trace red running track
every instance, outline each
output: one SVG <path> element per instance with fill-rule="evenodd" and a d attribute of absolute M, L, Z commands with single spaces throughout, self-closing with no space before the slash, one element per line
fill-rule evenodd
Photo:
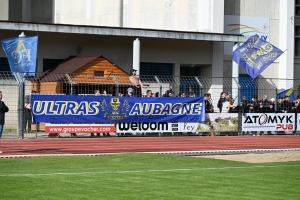
<path fill-rule="evenodd" d="M 291 149 L 300 148 L 300 136 L 296 135 L 291 135 L 289 136 L 262 136 L 258 137 L 242 136 L 196 137 L 195 136 L 185 137 L 122 137 L 100 138 L 50 138 L 44 139 L 4 140 L 0 140 L 0 157 L 5 157 L 19 155 L 40 155 L 73 154 L 90 154 L 113 153 L 136 152 L 156 152 L 179 151 L 200 151 L 223 150 L 244 150 L 267 149 Z"/>

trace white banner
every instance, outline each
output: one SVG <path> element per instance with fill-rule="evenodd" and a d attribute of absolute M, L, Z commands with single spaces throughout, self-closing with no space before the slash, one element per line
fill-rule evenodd
<path fill-rule="evenodd" d="M 297 123 L 296 121 L 297 125 L 297 131 L 300 131 L 300 114 L 298 112 L 297 117 Z"/>
<path fill-rule="evenodd" d="M 242 117 L 242 131 L 294 131 L 295 129 L 295 114 L 293 113 L 245 113 Z"/>
<path fill-rule="evenodd" d="M 116 123 L 116 133 L 151 133 L 182 132 L 187 132 L 191 133 L 204 132 L 238 132 L 238 113 L 207 113 L 205 122 L 201 123 L 197 122 L 175 122 L 171 123 L 163 122 L 156 123 L 154 122 L 150 123 L 146 122 L 142 123 L 135 122 L 131 123 Z"/>

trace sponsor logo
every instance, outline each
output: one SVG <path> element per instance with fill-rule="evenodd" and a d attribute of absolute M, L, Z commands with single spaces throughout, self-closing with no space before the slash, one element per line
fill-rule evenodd
<path fill-rule="evenodd" d="M 252 124 L 257 123 L 261 125 L 263 125 L 267 123 L 283 123 L 287 124 L 289 123 L 293 123 L 292 118 L 294 117 L 291 115 L 288 116 L 284 115 L 278 115 L 268 116 L 267 114 L 264 114 L 260 115 L 253 115 L 247 116 L 245 120 L 244 119 L 244 123 L 248 124 Z"/>
<path fill-rule="evenodd" d="M 276 130 L 294 130 L 294 125 L 292 124 L 277 124 L 276 126 Z"/>
<path fill-rule="evenodd" d="M 157 123 L 154 122 L 150 123 L 147 122 L 143 123 L 118 123 L 117 126 L 117 130 L 124 131 L 168 131 L 168 124 L 167 122 L 163 122 Z"/>
<path fill-rule="evenodd" d="M 118 120 L 122 119 L 127 118 L 126 112 L 127 112 L 129 108 L 129 104 L 127 100 L 124 100 L 122 105 L 121 106 L 121 102 L 119 98 L 111 98 L 110 101 L 110 106 L 107 105 L 105 98 L 101 103 L 102 111 L 104 111 L 104 118 L 107 118 L 113 120 Z"/>

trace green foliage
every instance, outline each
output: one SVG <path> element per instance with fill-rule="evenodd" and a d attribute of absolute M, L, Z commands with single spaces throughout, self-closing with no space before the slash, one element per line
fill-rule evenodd
<path fill-rule="evenodd" d="M 1 170 L 0 175 L 0 191 L 2 200 L 9 199 L 90 199 L 165 199 L 210 199 L 287 199 L 299 199 L 299 187 L 300 176 L 299 172 L 300 162 L 257 164 L 209 159 L 205 158 L 188 157 L 168 155 L 144 154 L 119 154 L 106 156 L 67 156 L 0 159 Z"/>

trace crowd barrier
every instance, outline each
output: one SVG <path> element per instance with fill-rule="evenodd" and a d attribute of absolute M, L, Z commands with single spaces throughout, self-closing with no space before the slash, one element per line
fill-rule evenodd
<path fill-rule="evenodd" d="M 124 75 L 118 75 L 111 73 L 103 76 L 100 81 L 92 78 L 90 74 L 86 73 L 59 74 L 35 73 L 35 76 L 24 76 L 20 74 L 8 72 L 0 72 L 0 89 L 3 94 L 3 100 L 10 110 L 6 115 L 4 129 L 4 133 L 15 134 L 22 138 L 26 132 L 45 132 L 45 126 L 41 123 L 30 123 L 30 131 L 28 127 L 29 119 L 25 117 L 25 111 L 24 104 L 30 101 L 32 91 L 42 94 L 61 95 L 93 95 L 96 89 L 100 90 L 101 95 L 105 89 L 108 95 L 115 96 L 121 94 L 125 95 L 129 87 L 132 87 L 128 81 L 128 76 Z M 212 102 L 215 108 L 221 92 L 231 93 L 233 96 L 237 96 L 237 103 L 240 102 L 244 95 L 250 101 L 253 95 L 257 95 L 258 99 L 262 99 L 263 95 L 267 95 L 268 99 L 273 98 L 277 99 L 280 94 L 282 97 L 284 91 L 291 91 L 295 97 L 299 94 L 300 79 L 279 79 L 259 77 L 255 79 L 243 76 L 237 77 L 218 77 L 196 76 L 171 76 L 141 75 L 140 78 L 147 87 L 142 89 L 143 96 L 148 89 L 162 97 L 168 91 L 172 90 L 174 96 L 178 96 L 184 93 L 187 95 L 192 94 L 198 98 L 209 92 L 212 96 Z M 242 127 L 240 124 L 236 133 L 242 134 Z M 239 114 L 239 118 L 243 118 Z"/>

